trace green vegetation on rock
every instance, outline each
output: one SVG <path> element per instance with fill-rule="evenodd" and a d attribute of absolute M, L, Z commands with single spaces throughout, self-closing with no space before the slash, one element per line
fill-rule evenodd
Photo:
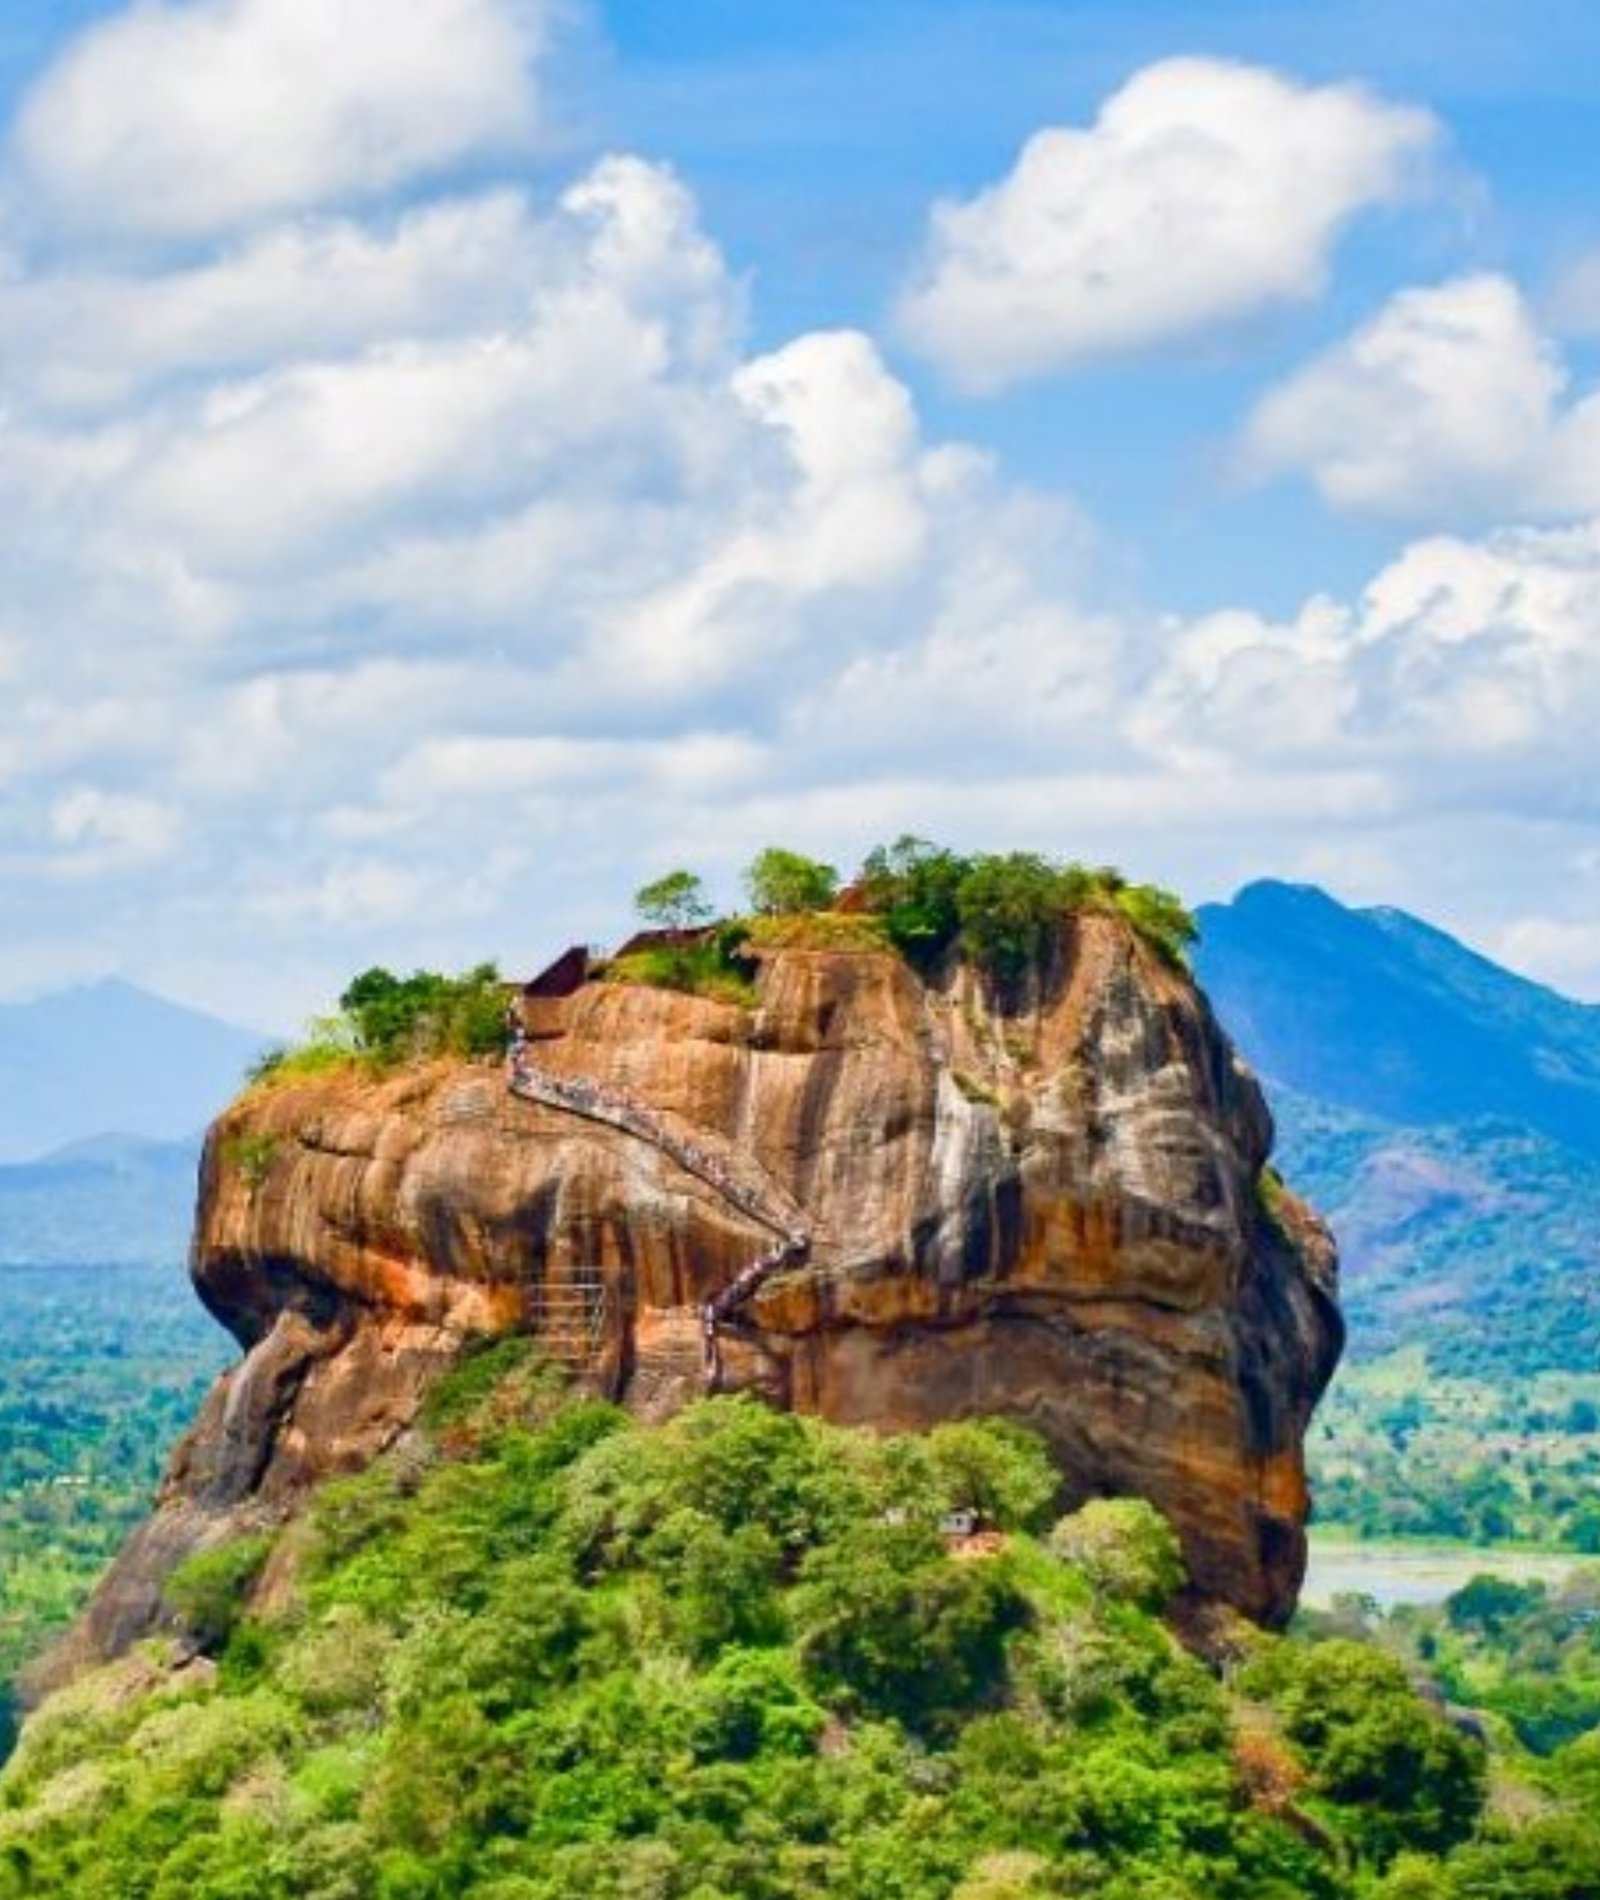
<path fill-rule="evenodd" d="M 1121 915 L 1163 959 L 1181 968 L 1196 931 L 1193 919 L 1176 897 L 1156 886 L 1131 884 L 1113 867 L 1092 868 L 1026 851 L 964 855 L 909 835 L 869 852 L 851 887 L 856 900 L 880 926 L 885 939 L 919 969 L 932 970 L 957 945 L 1004 991 L 1046 961 L 1064 916 L 1085 910 Z M 838 916 L 839 878 L 834 867 L 776 844 L 763 849 L 746 869 L 743 882 L 755 916 L 741 922 L 752 942 L 770 947 L 866 948 L 858 908 Z M 635 908 L 647 922 L 676 933 L 704 927 L 714 914 L 699 875 L 679 868 L 658 878 L 635 895 Z M 665 971 L 675 987 L 700 989 L 705 981 L 684 947 L 664 946 L 647 967 L 634 956 L 612 970 L 627 980 L 659 980 L 652 972 Z M 774 922 L 788 926 L 786 934 L 759 934 Z M 832 939 L 824 926 L 835 919 L 840 929 Z"/>
<path fill-rule="evenodd" d="M 1058 869 L 1042 857 L 1029 851 L 998 855 L 988 854 L 972 859 L 956 890 L 961 947 L 996 981 L 1007 985 L 1044 960 L 1067 905 L 1068 888 Z"/>
<path fill-rule="evenodd" d="M 749 1009 L 756 1001 L 752 966 L 743 953 L 751 934 L 748 927 L 738 921 L 723 923 L 690 940 L 652 945 L 611 960 L 603 969 L 606 982 L 639 984 L 683 992 Z"/>
<path fill-rule="evenodd" d="M 860 882 L 869 909 L 883 917 L 893 943 L 915 964 L 933 961 L 953 942 L 960 928 L 959 890 L 969 868 L 969 861 L 942 847 L 905 834 L 892 845 L 874 847 L 863 864 Z"/>
<path fill-rule="evenodd" d="M 181 1621 L 188 1635 L 201 1649 L 214 1654 L 223 1647 L 243 1614 L 247 1596 L 270 1555 L 272 1539 L 259 1534 L 235 1539 L 189 1558 L 166 1582 L 164 1600 Z"/>
<path fill-rule="evenodd" d="M 839 881 L 835 867 L 784 848 L 774 846 L 763 849 L 745 872 L 745 886 L 753 911 L 767 916 L 830 910 L 836 899 Z"/>
<path fill-rule="evenodd" d="M 456 977 L 421 969 L 404 978 L 377 966 L 355 977 L 339 998 L 338 1014 L 315 1021 L 306 1040 L 295 1048 L 269 1051 L 254 1067 L 251 1078 L 257 1082 L 280 1081 L 354 1065 L 381 1072 L 407 1062 L 449 1057 L 473 1059 L 498 1054 L 504 1047 L 506 1006 L 511 990 L 493 963 L 484 963 Z"/>
<path fill-rule="evenodd" d="M 708 921 L 714 913 L 701 878 L 690 870 L 679 868 L 666 873 L 643 886 L 635 893 L 634 906 L 639 917 L 650 927 L 671 930 L 691 930 Z"/>
<path fill-rule="evenodd" d="M 1181 967 L 1195 934 L 1194 920 L 1175 896 L 1155 886 L 1130 884 L 1114 867 L 1093 868 L 1024 851 L 966 856 L 906 835 L 892 845 L 876 847 L 865 860 L 859 881 L 869 907 L 885 918 L 892 940 L 915 964 L 934 961 L 956 942 L 999 985 L 1013 984 L 1045 957 L 1061 917 L 1075 911 L 1096 910 L 1122 915 L 1164 959 Z"/>
<path fill-rule="evenodd" d="M 507 987 L 494 963 L 484 963 L 455 978 L 423 970 L 401 979 L 382 967 L 370 969 L 353 980 L 339 999 L 340 1009 L 351 1026 L 357 1048 L 381 1065 L 435 1055 L 481 1056 L 498 1053 L 503 1046 Z"/>
<path fill-rule="evenodd" d="M 750 949 L 787 949 L 848 952 L 881 952 L 892 946 L 882 918 L 867 914 L 824 911 L 794 914 L 762 915 L 749 919 L 747 941 Z"/>

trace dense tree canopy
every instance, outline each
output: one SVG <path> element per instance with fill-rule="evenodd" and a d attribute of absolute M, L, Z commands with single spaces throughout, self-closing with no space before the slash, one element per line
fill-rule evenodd
<path fill-rule="evenodd" d="M 340 996 L 339 1006 L 352 1030 L 357 1048 L 382 1062 L 442 1054 L 478 1055 L 499 1049 L 504 1038 L 504 1012 L 508 989 L 494 964 L 484 963 L 455 978 L 434 971 L 416 971 L 404 979 L 379 966 L 357 976 Z"/>
<path fill-rule="evenodd" d="M 892 940 L 913 962 L 932 960 L 954 940 L 960 925 L 959 894 L 961 884 L 971 870 L 971 860 L 919 838 L 904 834 L 891 845 L 877 847 L 866 857 L 861 876 L 862 889 L 872 910 L 884 916 Z"/>
<path fill-rule="evenodd" d="M 1587 1851 L 1530 1835 L 1463 1851 L 1464 1886 L 1440 1852 L 1477 1824 L 1480 1758 L 1381 1656 L 1255 1640 L 1246 1695 L 1186 1653 L 1150 1609 L 1172 1584 L 1172 1536 L 1148 1510 L 1093 1510 L 1045 1543 L 1056 1479 L 1039 1443 L 1014 1427 L 972 1422 L 895 1440 L 850 1433 L 731 1398 L 710 1401 L 651 1431 L 604 1404 L 573 1399 L 519 1342 L 472 1360 L 429 1399 L 422 1447 L 326 1491 L 262 1615 L 243 1615 L 223 1584 L 255 1573 L 260 1547 L 213 1554 L 179 1575 L 172 1599 L 219 1664 L 216 1678 L 124 1664 L 54 1704 L 34 1723 L 0 1784 L 0 1897 L 66 1892 L 86 1900 L 641 1900 L 1001 1900 L 1001 1896 L 1357 1900 L 1403 1842 L 1449 1900 L 1481 1891 L 1501 1849 L 1534 1866 Z M 993 1535 L 973 1550 L 952 1548 L 941 1523 L 960 1508 L 981 1509 Z M 1263 1781 L 1242 1747 L 1266 1720 L 1283 1772 Z"/>

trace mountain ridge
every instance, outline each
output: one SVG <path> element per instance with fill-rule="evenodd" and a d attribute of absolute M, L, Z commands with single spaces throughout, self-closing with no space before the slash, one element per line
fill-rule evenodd
<path fill-rule="evenodd" d="M 1499 967 L 1432 926 L 1390 907 L 1378 913 L 1349 909 L 1315 887 L 1261 882 L 1246 886 L 1230 905 L 1200 907 L 1196 972 L 1230 1031 L 1267 1078 L 1303 1093 L 1394 1122 L 1416 1125 L 1503 1114 L 1600 1161 L 1600 1008 L 1575 1002 Z"/>

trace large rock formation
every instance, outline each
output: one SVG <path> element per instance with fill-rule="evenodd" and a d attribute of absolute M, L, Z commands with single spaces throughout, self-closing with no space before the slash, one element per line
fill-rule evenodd
<path fill-rule="evenodd" d="M 812 1238 L 809 1259 L 764 1281 L 724 1330 L 722 1382 L 837 1421 L 905 1428 L 968 1414 L 1007 1413 L 1043 1431 L 1059 1456 L 1066 1503 L 1099 1493 L 1136 1493 L 1154 1500 L 1179 1527 L 1197 1586 L 1270 1623 L 1291 1610 L 1304 1562 L 1303 1430 L 1340 1350 L 1334 1256 L 1327 1233 L 1265 1173 L 1272 1127 L 1261 1095 L 1194 988 L 1113 917 L 1076 917 L 1025 1001 L 1002 1008 L 964 964 L 927 984 L 890 952 L 785 950 L 764 956 L 755 1010 L 653 988 L 595 983 L 536 1009 L 532 1063 L 648 1112 L 660 1139 L 510 1092 L 499 1067 L 441 1063 L 379 1081 L 346 1072 L 252 1089 L 211 1130 L 204 1161 L 192 1268 L 201 1296 L 246 1349 L 175 1456 L 158 1512 L 115 1567 L 63 1662 L 117 1650 L 159 1618 L 159 1581 L 181 1554 L 287 1510 L 323 1475 L 361 1466 L 405 1429 L 432 1374 L 474 1336 L 532 1328 L 602 1385 L 649 1414 L 703 1390 L 699 1309 L 773 1242 L 770 1231 L 681 1157 L 689 1142 Z"/>

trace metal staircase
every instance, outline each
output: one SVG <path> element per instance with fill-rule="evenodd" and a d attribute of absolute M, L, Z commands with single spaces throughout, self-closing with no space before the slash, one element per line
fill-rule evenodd
<path fill-rule="evenodd" d="M 750 1219 L 778 1236 L 776 1243 L 748 1264 L 729 1285 L 700 1307 L 704 1372 L 708 1389 L 716 1391 L 722 1383 L 721 1330 L 772 1274 L 805 1261 L 813 1243 L 795 1204 L 749 1163 L 729 1149 L 671 1126 L 660 1114 L 588 1078 L 561 1077 L 535 1066 L 528 1057 L 526 1042 L 514 1034 L 507 1060 L 507 1086 L 519 1098 L 609 1126 L 652 1145 Z M 589 1364 L 603 1343 L 606 1323 L 605 1287 L 600 1281 L 597 1298 L 556 1288 L 536 1295 L 536 1325 L 553 1356 L 563 1356 L 551 1342 L 559 1338 L 566 1350 L 585 1355 L 568 1363 Z M 541 1311 L 551 1330 L 545 1335 L 539 1316 Z"/>
<path fill-rule="evenodd" d="M 576 1269 L 560 1283 L 539 1285 L 530 1295 L 529 1318 L 545 1354 L 577 1371 L 590 1366 L 603 1350 L 606 1335 L 608 1304 L 607 1291 L 600 1268 L 589 1266 Z"/>

